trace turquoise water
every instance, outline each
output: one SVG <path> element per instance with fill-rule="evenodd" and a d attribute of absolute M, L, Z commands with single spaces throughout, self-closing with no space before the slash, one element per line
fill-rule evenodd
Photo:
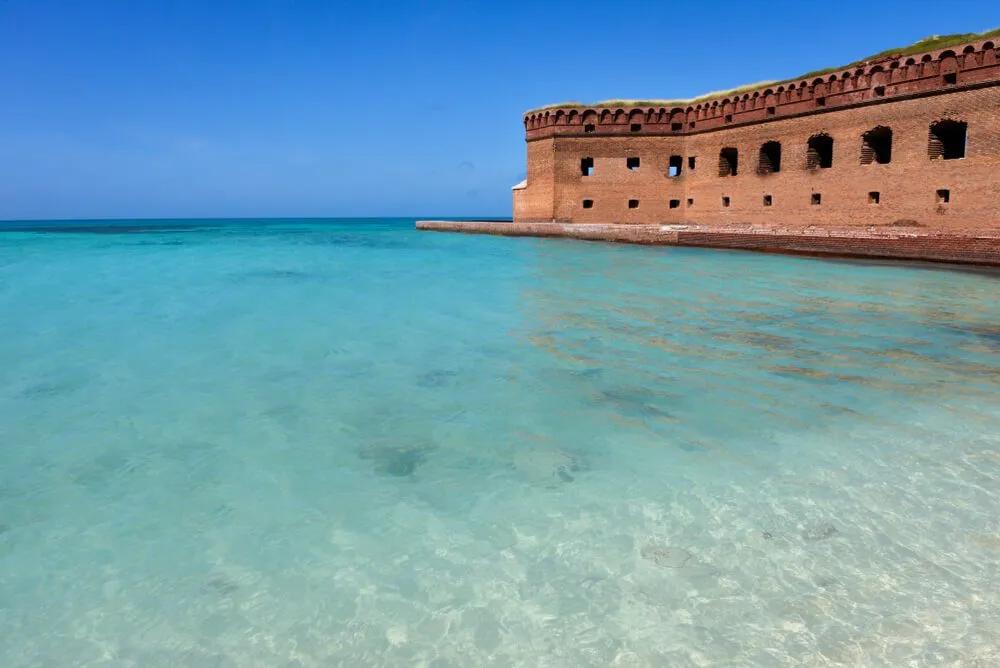
<path fill-rule="evenodd" d="M 409 220 L 40 224 L 0 235 L 0 666 L 621 665 L 930 665 L 962 661 L 986 665 L 1000 658 L 1000 274 L 913 266 L 852 263 L 748 253 L 417 233 Z"/>

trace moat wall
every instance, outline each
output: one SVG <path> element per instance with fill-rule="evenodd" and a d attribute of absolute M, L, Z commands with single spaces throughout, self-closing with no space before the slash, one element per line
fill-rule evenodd
<path fill-rule="evenodd" d="M 996 231 L 1000 226 L 1000 59 L 992 41 L 901 59 L 887 59 L 859 68 L 682 107 L 602 108 L 555 108 L 525 116 L 528 160 L 527 181 L 514 189 L 514 222 L 681 224 L 726 228 L 734 225 L 824 227 L 894 227 L 949 233 Z M 961 158 L 940 155 L 947 126 L 935 126 L 943 120 L 963 129 Z M 736 149 L 736 175 L 722 175 L 728 170 L 720 165 L 721 149 Z M 877 127 L 891 130 L 890 156 L 882 156 L 885 133 L 865 141 L 864 135 Z M 823 136 L 833 140 L 829 156 L 820 138 L 810 153 L 810 139 Z M 592 173 L 584 175 L 583 159 L 592 159 Z M 780 169 L 772 171 L 780 154 Z"/>

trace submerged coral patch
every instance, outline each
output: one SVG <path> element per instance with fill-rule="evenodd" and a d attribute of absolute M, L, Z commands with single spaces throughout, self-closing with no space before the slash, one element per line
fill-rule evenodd
<path fill-rule="evenodd" d="M 596 398 L 596 403 L 609 405 L 618 413 L 627 417 L 640 418 L 668 418 L 673 417 L 669 412 L 661 408 L 657 404 L 661 399 L 660 395 L 645 387 L 614 387 L 598 391 Z"/>
<path fill-rule="evenodd" d="M 420 466 L 426 462 L 429 453 L 434 449 L 430 446 L 415 446 L 371 444 L 361 449 L 359 456 L 363 459 L 373 462 L 375 471 L 383 475 L 395 477 L 405 477 L 412 476 Z"/>

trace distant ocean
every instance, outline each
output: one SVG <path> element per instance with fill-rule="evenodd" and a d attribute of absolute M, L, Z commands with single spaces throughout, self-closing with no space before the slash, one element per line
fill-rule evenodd
<path fill-rule="evenodd" d="M 737 252 L 415 232 L 412 219 L 0 223 L 0 666 L 610 665 L 899 665 L 997 661 L 1000 618 L 1000 273 L 937 266 L 848 262 Z"/>

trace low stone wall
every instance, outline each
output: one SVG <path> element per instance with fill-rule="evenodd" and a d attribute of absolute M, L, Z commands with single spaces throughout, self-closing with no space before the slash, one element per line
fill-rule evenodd
<path fill-rule="evenodd" d="M 416 227 L 422 230 L 514 236 L 561 237 L 598 241 L 705 247 L 816 255 L 916 260 L 1000 266 L 1000 234 L 964 233 L 947 234 L 889 230 L 848 228 L 824 230 L 784 228 L 766 229 L 748 226 L 725 228 L 711 228 L 695 226 L 591 224 L 433 221 L 418 221 Z"/>

